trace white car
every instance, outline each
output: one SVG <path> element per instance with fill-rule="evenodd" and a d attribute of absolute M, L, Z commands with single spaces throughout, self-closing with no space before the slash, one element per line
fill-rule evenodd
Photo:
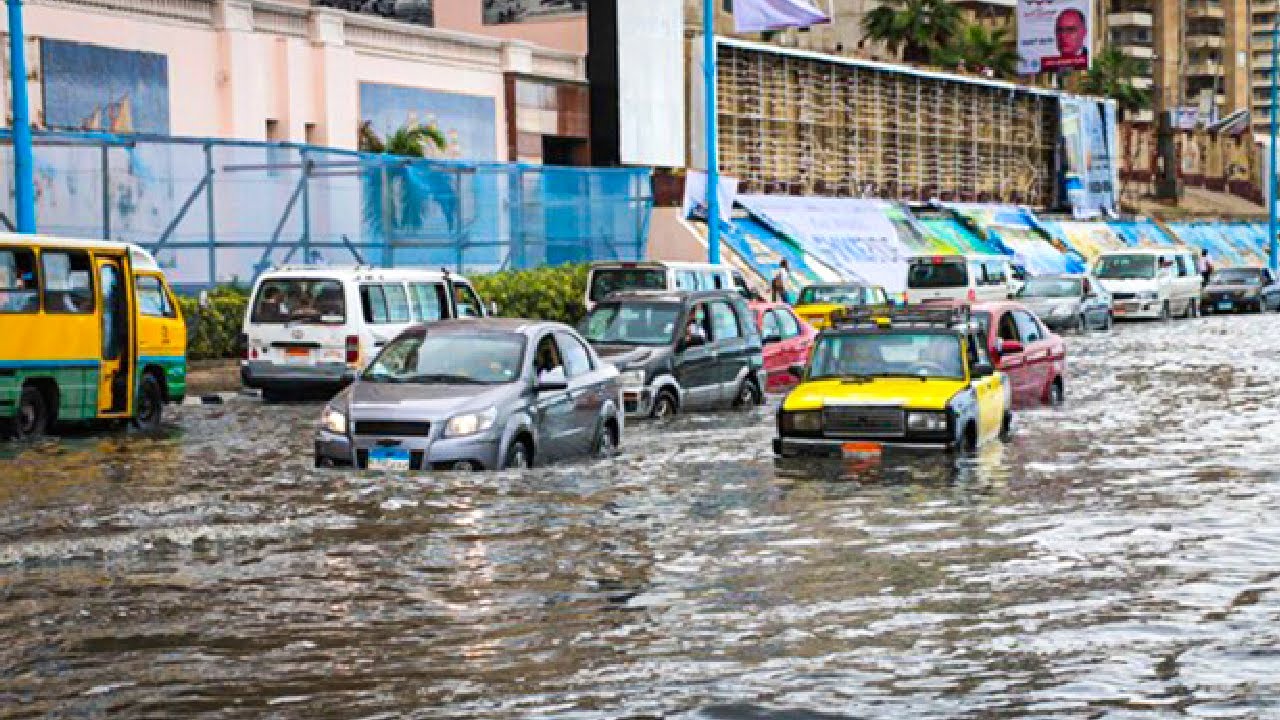
<path fill-rule="evenodd" d="M 966 301 L 971 303 L 1004 300 L 1014 297 L 1022 285 L 1009 258 L 1001 255 L 928 255 L 909 257 L 907 271 L 906 302 L 913 303 L 936 301 Z"/>
<path fill-rule="evenodd" d="M 246 387 L 261 389 L 264 399 L 271 401 L 287 399 L 305 391 L 322 390 L 336 391 L 351 381 L 380 349 L 411 325 L 458 317 L 485 317 L 486 309 L 466 278 L 446 272 L 415 269 L 382 269 L 370 267 L 289 266 L 263 273 L 256 282 L 244 320 L 241 338 L 241 379 Z"/>
<path fill-rule="evenodd" d="M 1176 248 L 1135 249 L 1107 251 L 1099 255 L 1093 266 L 1093 273 L 1097 280 L 1112 297 L 1114 317 L 1118 319 L 1133 318 L 1168 319 L 1175 316 L 1194 317 L 1200 314 L 1202 279 L 1196 270 L 1196 260 L 1192 251 Z"/>
<path fill-rule="evenodd" d="M 615 292 L 639 291 L 693 291 L 736 290 L 745 297 L 750 298 L 750 290 L 741 272 L 727 264 L 714 265 L 706 263 L 656 261 L 633 262 L 622 261 L 594 262 L 589 269 L 585 306 L 588 311 L 594 308 L 596 304 Z"/>

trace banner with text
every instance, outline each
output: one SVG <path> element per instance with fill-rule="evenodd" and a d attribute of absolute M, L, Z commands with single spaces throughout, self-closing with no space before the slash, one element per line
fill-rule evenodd
<path fill-rule="evenodd" d="M 1017 0 L 1017 37 L 1019 61 L 1018 70 L 1021 74 L 1089 69 L 1093 26 L 1090 0 Z"/>
<path fill-rule="evenodd" d="M 1118 133 L 1115 102 L 1094 99 L 1065 97 L 1060 100 L 1064 183 L 1067 199 L 1077 219 L 1086 219 L 1104 215 L 1113 217 L 1117 215 L 1119 185 L 1118 174 Z"/>

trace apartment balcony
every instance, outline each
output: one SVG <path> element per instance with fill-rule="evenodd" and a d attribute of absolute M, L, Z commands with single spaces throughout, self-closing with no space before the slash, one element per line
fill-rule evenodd
<path fill-rule="evenodd" d="M 1149 89 L 1153 87 L 1154 83 L 1152 78 L 1147 76 L 1139 76 L 1131 78 L 1131 85 L 1136 88 L 1141 89 Z"/>
<path fill-rule="evenodd" d="M 1126 43 L 1122 41 L 1114 45 L 1124 54 L 1132 58 L 1142 60 L 1149 60 L 1154 58 L 1154 51 L 1151 46 Z"/>
<path fill-rule="evenodd" d="M 1224 47 L 1224 38 L 1220 35 L 1196 34 L 1189 34 L 1187 37 L 1187 47 L 1191 49 L 1220 49 Z"/>
<path fill-rule="evenodd" d="M 1220 3 L 1199 1 L 1195 2 L 1190 2 L 1186 5 L 1185 14 L 1188 19 L 1225 19 L 1225 11 Z"/>
<path fill-rule="evenodd" d="M 1110 13 L 1107 18 L 1108 26 L 1112 28 L 1128 27 L 1149 28 L 1153 27 L 1153 17 L 1150 11 L 1136 11 Z"/>
<path fill-rule="evenodd" d="M 1129 114 L 1126 118 L 1128 121 L 1136 123 L 1150 123 L 1154 122 L 1154 112 L 1149 109 L 1144 109 Z"/>
<path fill-rule="evenodd" d="M 1222 73 L 1222 65 L 1219 63 L 1203 62 L 1191 62 L 1186 67 L 1186 75 L 1189 77 L 1219 77 Z"/>

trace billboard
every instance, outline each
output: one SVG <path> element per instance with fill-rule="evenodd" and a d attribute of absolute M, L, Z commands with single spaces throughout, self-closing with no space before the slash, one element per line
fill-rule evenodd
<path fill-rule="evenodd" d="M 1116 113 L 1116 104 L 1112 101 L 1075 97 L 1064 97 L 1060 99 L 1061 117 L 1061 130 L 1064 182 L 1068 201 L 1076 217 L 1081 219 L 1116 214 L 1119 188 L 1118 177 L 1118 149 Z"/>
<path fill-rule="evenodd" d="M 549 19 L 568 16 L 582 15 L 587 10 L 587 0 L 483 0 L 483 20 L 485 24 L 503 24 L 524 22 L 528 20 Z"/>
<path fill-rule="evenodd" d="M 619 125 L 619 159 L 624 164 L 678 167 L 685 166 L 685 88 L 684 9 L 682 0 L 646 0 L 642 2 L 617 2 L 616 40 Z"/>
<path fill-rule="evenodd" d="M 1077 70 L 1085 70 L 1089 68 L 1093 29 L 1090 0 L 1019 0 L 1017 10 L 1017 35 L 1019 60 L 1018 71 L 1023 74 Z"/>
<path fill-rule="evenodd" d="M 40 39 L 45 124 L 49 129 L 136 133 L 168 134 L 170 130 L 170 112 L 167 55 L 119 49 L 52 39 Z"/>

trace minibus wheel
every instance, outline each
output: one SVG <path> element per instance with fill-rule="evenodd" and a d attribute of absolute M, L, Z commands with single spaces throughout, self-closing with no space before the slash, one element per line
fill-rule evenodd
<path fill-rule="evenodd" d="M 135 426 L 140 430 L 147 432 L 151 432 L 159 429 L 162 420 L 164 401 L 163 393 L 154 375 L 146 374 L 143 378 L 138 398 L 134 421 Z"/>
<path fill-rule="evenodd" d="M 39 438 L 47 432 L 50 418 L 47 400 L 39 388 L 29 385 L 23 387 L 16 415 L 13 422 L 14 435 L 21 440 Z"/>

